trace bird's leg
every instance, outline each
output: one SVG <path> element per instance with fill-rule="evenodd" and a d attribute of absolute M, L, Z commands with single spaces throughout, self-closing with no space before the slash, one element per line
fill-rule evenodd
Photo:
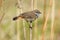
<path fill-rule="evenodd" d="M 29 26 L 29 28 L 33 29 L 32 28 L 32 21 L 28 22 L 27 20 L 27 22 Z"/>
<path fill-rule="evenodd" d="M 29 28 L 33 29 L 32 28 L 32 23 L 30 23 L 29 26 Z"/>
<path fill-rule="evenodd" d="M 33 29 L 32 28 L 32 21 L 30 21 L 29 24 L 29 28 Z"/>

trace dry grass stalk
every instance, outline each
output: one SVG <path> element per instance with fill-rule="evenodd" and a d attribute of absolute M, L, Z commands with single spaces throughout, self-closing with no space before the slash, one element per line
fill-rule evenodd
<path fill-rule="evenodd" d="M 5 15 L 5 13 L 3 13 L 2 17 L 0 19 L 0 23 L 1 23 Z"/>
<path fill-rule="evenodd" d="M 35 9 L 34 8 L 34 0 L 31 0 L 31 10 Z"/>
<path fill-rule="evenodd" d="M 44 5 L 43 14 L 44 12 L 43 17 L 43 23 L 42 34 L 42 40 L 44 40 L 45 31 L 47 22 L 46 11 L 46 0 L 44 0 Z"/>
<path fill-rule="evenodd" d="M 2 0 L 0 0 L 0 8 L 2 5 Z"/>
<path fill-rule="evenodd" d="M 31 36 L 33 36 L 33 40 L 38 40 L 38 33 L 37 35 L 38 31 L 38 26 L 37 28 L 38 24 L 37 26 L 37 20 L 35 20 L 34 25 L 34 27 L 32 31 L 33 31 L 33 35 Z M 37 1 L 39 0 L 35 0 L 33 1 L 34 5 L 33 3 L 33 9 L 37 9 Z"/>
<path fill-rule="evenodd" d="M 42 40 L 44 40 L 44 39 L 45 35 L 44 37 L 46 31 L 47 25 L 49 14 L 49 12 L 46 16 L 45 22 L 43 26 L 42 35 Z"/>
<path fill-rule="evenodd" d="M 55 0 L 52 0 L 54 1 L 50 0 L 52 1 L 52 5 L 51 17 L 51 36 L 50 40 L 54 40 L 54 22 L 55 10 Z"/>
<path fill-rule="evenodd" d="M 21 17 L 18 21 L 17 19 L 17 40 L 21 40 L 20 37 L 21 39 L 20 34 L 21 34 L 20 31 L 20 25 L 19 21 L 21 20 Z M 17 0 L 18 4 L 16 4 L 20 7 L 18 8 L 17 9 L 17 17 L 22 11 L 21 4 L 21 0 Z M 20 8 L 20 9 L 19 10 L 19 8 Z"/>
<path fill-rule="evenodd" d="M 34 0 L 31 0 L 31 10 L 34 10 Z M 32 33 L 32 30 L 30 28 L 30 40 L 32 40 L 32 35 L 33 37 Z M 31 26 L 33 25 L 31 24 L 30 24 Z"/>
<path fill-rule="evenodd" d="M 5 13 L 3 13 L 1 17 L 0 15 L 0 23 L 1 23 L 4 17 Z M 0 8 L 1 8 L 2 4 L 2 0 L 0 0 Z M 3 11 L 3 7 L 2 6 L 2 11 Z M 0 10 L 1 10 L 1 9 L 0 9 Z"/>

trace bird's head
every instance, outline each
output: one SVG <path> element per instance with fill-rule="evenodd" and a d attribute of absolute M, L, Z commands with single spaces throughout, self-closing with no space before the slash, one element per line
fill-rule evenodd
<path fill-rule="evenodd" d="M 39 17 L 41 13 L 40 11 L 36 9 L 35 11 L 34 9 L 34 13 L 35 13 L 37 17 Z"/>
<path fill-rule="evenodd" d="M 34 12 L 38 14 L 42 14 L 41 13 L 39 10 L 35 9 Z"/>

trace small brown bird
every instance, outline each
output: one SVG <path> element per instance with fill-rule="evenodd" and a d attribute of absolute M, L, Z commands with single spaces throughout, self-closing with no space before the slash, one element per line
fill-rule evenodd
<path fill-rule="evenodd" d="M 33 23 L 31 22 L 35 20 L 41 15 L 38 15 L 42 13 L 38 10 L 36 8 L 35 10 L 27 12 L 25 12 L 21 14 L 20 15 L 13 18 L 13 20 L 18 20 L 16 19 L 22 18 L 26 20 L 28 22 Z"/>
<path fill-rule="evenodd" d="M 27 22 L 31 22 L 35 20 L 35 19 L 39 17 L 39 13 L 40 14 L 42 13 L 40 11 L 36 9 L 36 10 L 31 11 L 27 12 L 25 12 L 21 14 L 20 15 L 13 18 L 13 20 L 18 20 L 16 19 L 22 18 L 26 20 Z"/>

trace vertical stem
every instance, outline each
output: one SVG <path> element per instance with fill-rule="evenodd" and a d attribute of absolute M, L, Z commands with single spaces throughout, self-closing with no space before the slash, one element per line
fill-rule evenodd
<path fill-rule="evenodd" d="M 34 24 L 35 24 L 33 28 L 32 29 L 32 40 L 38 40 L 37 28 L 37 19 Z M 32 0 L 31 4 L 32 10 L 37 9 L 37 0 Z M 31 30 L 30 29 L 30 31 L 31 31 Z"/>
<path fill-rule="evenodd" d="M 18 21 L 17 19 L 17 40 L 24 40 L 24 33 L 23 26 L 23 22 L 21 18 L 20 17 Z M 17 0 L 19 8 L 17 8 L 17 15 L 21 15 L 19 14 L 22 13 L 22 0 Z"/>
<path fill-rule="evenodd" d="M 39 0 L 34 0 L 33 2 L 34 4 L 33 5 L 34 9 L 37 9 L 37 1 Z"/>
<path fill-rule="evenodd" d="M 1 19 L 0 18 L 0 23 L 1 23 L 3 19 L 5 14 L 5 10 L 3 6 L 1 5 L 5 5 L 2 3 L 5 1 L 0 0 L 0 8 L 2 9 L 0 9 L 2 12 L 3 13 Z M 2 7 L 1 8 L 1 6 L 2 6 Z"/>
<path fill-rule="evenodd" d="M 2 0 L 0 0 L 0 8 L 2 5 Z"/>
<path fill-rule="evenodd" d="M 32 29 L 30 28 L 30 35 L 30 40 L 32 40 Z M 32 27 L 32 23 L 30 23 L 30 26 L 31 28 Z"/>
<path fill-rule="evenodd" d="M 1 11 L 2 2 L 4 1 L 0 0 L 0 9 Z M 0 16 L 0 24 L 2 20 L 2 19 Z M 2 40 L 1 35 L 1 33 L 0 34 L 0 40 Z M 1 31 L 1 29 L 0 27 L 0 33 Z M 0 26 L 1 27 L 1 24 Z"/>
<path fill-rule="evenodd" d="M 34 39 L 32 40 L 38 40 L 38 29 L 37 20 L 35 20 L 34 27 Z M 37 1 L 39 0 L 34 0 L 34 9 L 37 9 Z"/>
<path fill-rule="evenodd" d="M 31 0 L 31 10 L 34 10 L 34 0 Z M 32 32 L 34 30 L 30 29 L 30 40 L 32 40 L 32 35 L 33 37 Z M 30 26 L 32 25 L 31 23 Z"/>
<path fill-rule="evenodd" d="M 45 22 L 46 16 L 46 2 L 48 1 L 44 0 L 44 5 L 43 14 L 44 12 L 43 17 L 43 24 Z"/>
<path fill-rule="evenodd" d="M 34 0 L 31 0 L 31 10 L 35 9 L 34 8 Z"/>
<path fill-rule="evenodd" d="M 30 40 L 30 30 L 29 25 L 31 25 L 27 22 L 25 22 L 25 24 L 26 28 L 25 26 L 26 34 L 26 40 Z M 27 26 L 27 24 L 28 24 L 28 25 Z"/>
<path fill-rule="evenodd" d="M 33 30 L 33 40 L 38 40 L 38 29 L 37 20 L 35 20 Z"/>
<path fill-rule="evenodd" d="M 17 40 L 20 40 L 20 37 L 19 26 L 20 28 L 19 24 L 19 20 L 17 20 Z M 19 14 L 16 15 L 19 15 L 20 11 L 19 13 L 19 9 L 17 9 L 17 13 Z"/>
<path fill-rule="evenodd" d="M 0 23 L 1 23 L 4 17 L 5 13 L 3 13 L 2 18 L 1 16 Z"/>
<path fill-rule="evenodd" d="M 49 40 L 54 40 L 54 19 L 55 13 L 54 15 L 55 11 L 55 0 L 51 0 L 52 2 L 52 6 L 51 17 L 51 39 Z"/>
<path fill-rule="evenodd" d="M 46 30 L 47 26 L 48 19 L 49 15 L 49 12 L 46 16 L 45 22 L 43 26 L 43 28 L 42 32 L 43 30 L 42 35 L 42 40 L 44 40 Z"/>
<path fill-rule="evenodd" d="M 47 20 L 46 15 L 46 0 L 44 0 L 44 5 L 43 14 L 44 12 L 43 17 L 43 25 L 42 36 L 42 40 L 44 40 L 45 31 L 47 22 L 46 18 Z"/>

